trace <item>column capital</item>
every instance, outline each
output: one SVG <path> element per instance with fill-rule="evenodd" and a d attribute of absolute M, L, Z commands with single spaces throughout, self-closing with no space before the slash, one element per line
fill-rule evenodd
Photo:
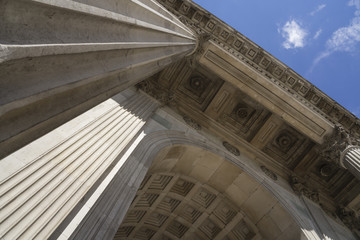
<path fill-rule="evenodd" d="M 336 124 L 332 135 L 325 137 L 325 140 L 321 147 L 321 149 L 319 153 L 321 157 L 322 157 L 327 161 L 336 163 L 342 167 L 346 168 L 343 163 L 343 160 L 346 153 L 355 148 L 360 148 L 360 139 L 358 139 L 353 136 L 347 131 L 340 124 Z"/>
<path fill-rule="evenodd" d="M 346 154 L 350 152 L 351 151 L 356 150 L 360 150 L 360 146 L 358 145 L 349 145 L 341 152 L 340 156 L 339 161 L 340 166 L 344 168 L 348 168 L 344 165 L 344 161 Z"/>

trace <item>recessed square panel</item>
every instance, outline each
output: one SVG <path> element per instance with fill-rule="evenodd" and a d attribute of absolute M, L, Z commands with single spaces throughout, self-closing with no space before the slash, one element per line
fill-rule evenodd
<path fill-rule="evenodd" d="M 211 21 L 209 21 L 206 27 L 211 30 L 213 30 L 216 24 L 215 22 Z"/>
<path fill-rule="evenodd" d="M 197 71 L 193 71 L 187 78 L 180 79 L 175 93 L 177 98 L 181 104 L 188 103 L 192 107 L 196 107 L 201 110 L 205 110 L 207 106 L 223 83 L 223 81 L 215 75 L 210 73 L 205 72 L 198 67 Z"/>
<path fill-rule="evenodd" d="M 250 49 L 248 53 L 248 54 L 250 57 L 254 57 L 256 53 L 257 52 L 252 49 Z"/>
<path fill-rule="evenodd" d="M 305 150 L 302 148 L 306 148 L 309 146 L 309 142 L 298 132 L 290 126 L 284 125 L 275 133 L 273 137 L 266 145 L 263 150 L 266 153 L 275 159 L 281 161 L 287 162 L 288 164 L 292 164 L 297 161 L 297 157 Z"/>
<path fill-rule="evenodd" d="M 240 48 L 243 43 L 244 42 L 239 41 L 241 40 L 236 40 L 234 43 L 234 48 L 235 46 L 238 50 Z"/>
<path fill-rule="evenodd" d="M 224 128 L 228 130 L 232 133 L 240 136 L 250 141 L 253 136 L 266 120 L 269 116 L 269 112 L 254 101 L 248 96 L 244 93 L 238 90 L 231 90 L 235 88 L 230 84 L 226 83 L 219 92 L 212 105 L 208 108 L 207 113 L 209 114 L 221 124 Z"/>

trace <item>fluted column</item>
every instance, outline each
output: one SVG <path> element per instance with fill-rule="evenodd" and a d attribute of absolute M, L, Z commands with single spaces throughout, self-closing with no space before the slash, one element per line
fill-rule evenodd
<path fill-rule="evenodd" d="M 351 134 L 344 129 L 341 125 L 337 124 L 332 135 L 326 138 L 321 151 L 319 152 L 322 157 L 326 160 L 330 162 L 334 162 L 341 167 L 349 170 L 356 178 L 360 180 L 360 139 L 351 135 Z M 327 176 L 327 170 L 322 168 L 321 173 Z"/>
<path fill-rule="evenodd" d="M 119 92 L 156 73 L 169 64 L 191 53 L 196 45 L 196 39 L 192 32 L 174 16 L 154 0 L 61 0 L 5 0 L 0 2 L 0 148 L 0 158 L 12 152 Z"/>
<path fill-rule="evenodd" d="M 132 92 L 128 90 L 100 104 L 74 119 L 5 158 L 0 163 L 0 239 L 47 239 L 62 224 L 66 224 L 74 208 L 83 205 L 88 195 L 94 191 L 98 191 L 97 186 L 115 165 L 121 167 L 123 163 L 119 159 L 141 132 L 148 119 L 159 105 L 143 94 Z M 124 181 L 119 187 L 127 186 L 128 182 Z"/>
<path fill-rule="evenodd" d="M 356 178 L 360 180 L 360 147 L 358 146 L 348 146 L 342 153 L 340 161 L 340 164 L 345 168 L 349 170 Z"/>

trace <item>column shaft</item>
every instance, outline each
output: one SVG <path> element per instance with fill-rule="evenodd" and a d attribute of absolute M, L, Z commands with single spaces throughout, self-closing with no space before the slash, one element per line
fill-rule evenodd
<path fill-rule="evenodd" d="M 342 155 L 341 163 L 342 163 L 344 167 L 348 169 L 356 178 L 360 180 L 360 147 L 351 146 L 344 150 L 344 151 Z"/>
<path fill-rule="evenodd" d="M 0 169 L 4 170 L 7 176 L 2 175 L 0 183 L 0 206 L 1 210 L 0 221 L 0 239 L 32 239 L 36 238 L 47 239 L 72 211 L 78 204 L 82 204 L 85 196 L 107 173 L 117 162 L 128 146 L 135 138 L 158 105 L 143 94 L 137 93 L 133 94 L 125 93 L 116 96 L 99 105 L 46 135 L 5 158 L 0 163 Z"/>
<path fill-rule="evenodd" d="M 167 65 L 194 51 L 196 40 L 192 32 L 174 16 L 153 0 L 113 0 L 93 1 L 81 0 L 77 1 L 67 0 L 60 1 L 50 0 L 5 0 L 0 2 L 0 153 L 0 158 L 5 156 L 110 97 L 163 69 Z"/>

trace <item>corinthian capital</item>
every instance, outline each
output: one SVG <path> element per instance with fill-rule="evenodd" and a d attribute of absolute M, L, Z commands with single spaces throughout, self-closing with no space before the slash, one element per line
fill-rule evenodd
<path fill-rule="evenodd" d="M 333 134 L 325 138 L 325 140 L 323 144 L 319 153 L 321 157 L 330 162 L 334 162 L 342 166 L 341 157 L 343 152 L 350 147 L 355 146 L 360 146 L 360 140 L 350 135 L 350 133 L 345 130 L 340 124 L 336 124 L 335 127 Z"/>

